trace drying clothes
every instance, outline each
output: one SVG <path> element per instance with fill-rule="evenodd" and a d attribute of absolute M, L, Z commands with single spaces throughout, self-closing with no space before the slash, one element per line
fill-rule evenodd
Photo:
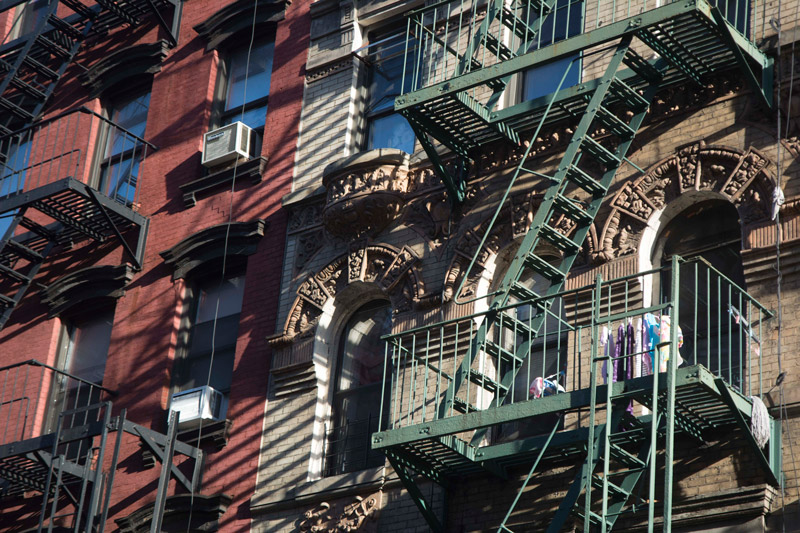
<path fill-rule="evenodd" d="M 770 436 L 769 415 L 766 407 L 762 400 L 756 396 L 751 396 L 752 405 L 751 426 L 751 431 L 756 442 L 760 448 L 764 448 L 768 441 Z"/>
<path fill-rule="evenodd" d="M 656 317 L 652 313 L 647 313 L 644 317 L 642 334 L 645 354 L 643 355 L 642 375 L 650 375 L 654 372 L 655 350 L 660 340 L 659 333 L 659 323 Z"/>
<path fill-rule="evenodd" d="M 617 382 L 625 379 L 625 361 L 624 357 L 625 337 L 625 329 L 623 325 L 619 325 L 617 333 L 617 338 L 615 346 L 613 364 L 613 378 L 612 382 Z"/>
<path fill-rule="evenodd" d="M 635 364 L 637 351 L 636 348 L 636 338 L 634 327 L 632 322 L 629 318 L 626 329 L 626 355 L 629 356 L 625 359 L 626 363 L 626 370 L 625 375 L 627 379 L 633 378 L 635 373 Z"/>
<path fill-rule="evenodd" d="M 550 396 L 559 393 L 566 392 L 564 388 L 556 381 L 546 378 L 538 377 L 533 380 L 528 391 L 535 400 L 544 396 Z"/>
<path fill-rule="evenodd" d="M 616 348 L 613 335 L 606 326 L 603 326 L 599 341 L 600 345 L 604 347 L 604 355 L 605 359 L 602 368 L 602 374 L 604 383 L 608 383 L 608 364 L 610 360 L 609 358 L 614 356 Z M 617 376 L 615 370 L 611 377 Z"/>
<path fill-rule="evenodd" d="M 644 350 L 643 343 L 643 327 L 641 318 L 637 318 L 634 331 L 638 333 L 635 336 L 635 343 L 634 348 L 636 355 L 634 356 L 633 375 L 635 378 L 644 375 L 643 370 L 643 364 L 644 360 L 643 351 Z M 631 327 L 630 323 L 628 327 Z"/>
<path fill-rule="evenodd" d="M 670 341 L 671 327 L 671 321 L 669 315 L 662 315 L 661 317 L 659 329 L 661 343 L 665 343 Z M 669 345 L 665 344 L 659 350 L 659 368 L 660 372 L 667 372 L 667 363 L 669 359 L 670 349 Z M 680 326 L 677 326 L 678 330 L 678 345 L 675 351 L 677 357 L 676 361 L 678 367 L 683 363 L 679 350 L 683 345 L 683 336 Z"/>

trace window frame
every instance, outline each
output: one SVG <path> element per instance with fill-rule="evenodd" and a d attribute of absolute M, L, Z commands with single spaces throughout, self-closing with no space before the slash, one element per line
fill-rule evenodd
<path fill-rule="evenodd" d="M 129 207 L 136 202 L 137 198 L 139 175 L 146 151 L 146 143 L 135 141 L 133 147 L 124 149 L 115 154 L 111 146 L 113 133 L 118 123 L 114 119 L 114 114 L 140 98 L 147 96 L 147 108 L 144 119 L 144 128 L 141 135 L 133 134 L 144 140 L 150 110 L 151 88 L 151 79 L 145 84 L 137 84 L 135 87 L 115 95 L 113 90 L 107 91 L 114 96 L 110 98 L 100 98 L 103 105 L 103 116 L 109 121 L 100 128 L 94 156 L 92 185 L 96 190 L 113 200 Z M 107 174 L 108 169 L 123 168 L 130 162 L 131 166 L 126 179 L 121 179 L 116 182 L 114 195 L 108 188 L 114 183 L 113 173 Z M 119 191 L 123 186 L 127 189 L 132 191 L 132 199 L 123 194 L 119 195 Z M 123 149 L 128 141 L 123 141 Z"/>
<path fill-rule="evenodd" d="M 199 353 L 192 353 L 192 344 L 196 334 L 197 316 L 200 304 L 200 296 L 204 288 L 219 282 L 221 270 L 213 268 L 212 273 L 188 279 L 184 289 L 184 302 L 178 336 L 178 348 L 173 365 L 170 400 L 173 394 L 201 386 L 206 384 L 188 386 L 184 383 L 190 379 L 193 361 L 201 359 L 209 359 L 212 351 L 211 346 Z M 230 373 L 232 377 L 235 366 L 236 347 L 238 343 L 239 327 L 241 319 L 241 306 L 239 312 L 222 318 L 237 316 L 237 330 L 233 343 L 214 347 L 215 357 L 223 350 L 231 350 Z M 233 264 L 225 274 L 225 279 L 239 278 L 245 283 L 246 273 L 245 264 Z M 213 387 L 214 383 L 208 384 L 223 395 L 223 401 L 220 411 L 221 417 L 225 418 L 227 411 L 227 406 L 233 380 L 231 376 L 231 381 L 226 388 Z M 242 293 L 242 303 L 244 298 L 244 287 Z"/>
<path fill-rule="evenodd" d="M 261 107 L 265 107 L 264 120 L 265 124 L 257 128 L 252 128 L 259 138 L 263 138 L 267 118 L 269 111 L 269 98 L 272 87 L 272 75 L 274 70 L 275 50 L 275 29 L 271 27 L 263 30 L 264 35 L 253 41 L 253 49 L 262 44 L 271 44 L 272 57 L 270 61 L 270 89 L 267 94 L 250 101 L 244 102 L 244 114 L 241 104 L 226 110 L 226 104 L 230 88 L 231 66 L 235 51 L 249 48 L 249 39 L 238 38 L 226 43 L 219 51 L 219 56 L 217 76 L 211 122 L 211 129 L 216 129 L 239 121 L 239 117 Z M 256 141 L 255 146 L 255 151 L 260 153 L 260 143 Z M 254 156 L 260 155 L 254 152 Z"/>
<path fill-rule="evenodd" d="M 375 79 L 377 68 L 376 61 L 371 59 L 373 55 L 379 53 L 378 49 L 373 48 L 405 34 L 405 25 L 399 22 L 382 26 L 367 31 L 368 39 L 368 44 L 365 48 L 367 58 L 364 62 L 367 67 L 365 77 L 362 120 L 363 128 L 363 138 L 360 144 L 366 150 L 393 148 L 405 151 L 411 155 L 416 151 L 417 143 L 416 134 L 410 124 L 401 114 L 394 110 L 393 99 L 400 95 L 399 90 L 402 84 L 402 57 L 404 46 L 394 54 L 399 54 L 401 68 L 398 83 L 398 92 L 393 97 L 391 93 L 384 94 L 379 100 L 375 101 L 373 97 Z M 409 152 L 405 147 L 399 148 L 392 146 L 373 145 L 372 138 L 373 127 L 377 121 L 395 116 L 402 120 L 403 128 L 407 127 L 413 137 L 413 142 Z M 387 98 L 391 98 L 391 105 L 380 104 Z"/>
<path fill-rule="evenodd" d="M 363 454 L 363 464 L 359 463 L 353 468 L 347 468 L 346 457 L 357 452 L 358 446 L 348 448 L 346 439 L 343 449 L 330 452 L 332 445 L 331 437 L 343 428 L 346 434 L 351 426 L 364 425 L 364 419 L 349 422 L 343 427 L 341 421 L 342 415 L 340 411 L 345 400 L 349 398 L 369 397 L 377 395 L 379 399 L 383 388 L 384 375 L 376 382 L 340 390 L 340 383 L 344 366 L 345 348 L 348 333 L 354 328 L 354 321 L 358 315 L 367 312 L 388 311 L 388 317 L 391 321 L 393 309 L 390 301 L 383 298 L 374 298 L 361 305 L 346 319 L 341 327 L 336 344 L 337 348 L 334 365 L 330 370 L 329 417 L 324 434 L 321 477 L 326 478 L 352 473 L 383 466 L 385 461 L 382 453 L 371 450 L 369 440 L 373 426 L 377 432 L 381 416 L 379 401 L 377 405 L 369 404 L 375 412 L 370 412 L 367 421 L 366 450 Z M 386 387 L 385 394 L 390 391 Z M 374 415 L 374 424 L 371 424 Z M 384 412 L 384 417 L 389 412 Z"/>

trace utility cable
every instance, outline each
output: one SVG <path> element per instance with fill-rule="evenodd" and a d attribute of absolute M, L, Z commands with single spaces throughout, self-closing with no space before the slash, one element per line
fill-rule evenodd
<path fill-rule="evenodd" d="M 213 320 L 211 340 L 211 351 L 208 372 L 205 386 L 209 388 L 212 375 L 213 365 L 216 348 L 216 335 L 217 331 L 222 288 L 226 279 L 227 257 L 231 229 L 233 221 L 233 213 L 236 179 L 240 158 L 236 157 L 234 164 L 229 195 L 229 210 L 223 247 L 222 263 Z M 246 57 L 243 93 L 240 115 L 240 121 L 243 121 L 247 103 L 247 89 L 250 73 L 250 66 L 252 51 L 255 39 L 255 33 L 257 21 L 257 9 L 258 3 L 256 0 L 253 4 L 253 15 L 250 35 Z M 190 532 L 195 494 L 195 487 L 192 486 L 186 532 Z M 199 447 L 202 439 L 203 421 L 201 417 L 198 431 L 197 446 Z"/>

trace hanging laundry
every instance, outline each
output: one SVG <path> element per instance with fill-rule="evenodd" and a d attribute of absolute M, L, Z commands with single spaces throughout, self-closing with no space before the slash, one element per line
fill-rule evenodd
<path fill-rule="evenodd" d="M 614 354 L 613 366 L 614 370 L 613 375 L 613 382 L 621 381 L 625 379 L 625 361 L 624 357 L 625 337 L 625 328 L 621 323 L 618 328 Z"/>
<path fill-rule="evenodd" d="M 659 333 L 659 339 L 661 343 L 667 343 L 670 341 L 671 329 L 671 323 L 670 316 L 666 315 L 662 315 L 660 320 Z M 667 364 L 670 354 L 670 344 L 666 344 L 659 348 L 659 368 L 660 372 L 667 372 Z M 675 350 L 677 366 L 680 366 L 683 362 L 679 350 L 683 345 L 683 336 L 680 326 L 677 326 L 678 345 Z"/>
<path fill-rule="evenodd" d="M 634 358 L 634 370 L 633 377 L 638 377 L 645 375 L 643 369 L 644 360 L 643 351 L 645 350 L 643 341 L 644 333 L 642 319 L 637 317 L 635 328 L 635 344 L 634 348 L 636 354 Z"/>
<path fill-rule="evenodd" d="M 655 351 L 656 347 L 660 340 L 659 331 L 659 323 L 656 317 L 652 313 L 647 313 L 644 317 L 642 334 L 644 355 L 643 353 L 642 375 L 651 375 L 654 371 Z"/>

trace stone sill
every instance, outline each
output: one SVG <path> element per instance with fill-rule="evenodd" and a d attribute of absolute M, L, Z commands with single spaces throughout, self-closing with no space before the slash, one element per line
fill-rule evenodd
<path fill-rule="evenodd" d="M 183 194 L 183 200 L 186 208 L 190 208 L 196 205 L 198 195 L 204 194 L 224 185 L 229 185 L 234 180 L 234 167 L 230 167 L 209 174 L 201 178 L 179 186 Z M 268 161 L 266 157 L 258 157 L 242 163 L 235 167 L 237 180 L 244 178 L 249 180 L 253 184 L 260 183 Z"/>
<path fill-rule="evenodd" d="M 259 493 L 258 489 L 250 502 L 250 509 L 252 513 L 259 514 L 300 507 L 319 502 L 377 490 L 382 487 L 387 488 L 400 486 L 400 480 L 391 468 L 378 467 L 321 479 L 304 483 L 291 488 Z"/>

